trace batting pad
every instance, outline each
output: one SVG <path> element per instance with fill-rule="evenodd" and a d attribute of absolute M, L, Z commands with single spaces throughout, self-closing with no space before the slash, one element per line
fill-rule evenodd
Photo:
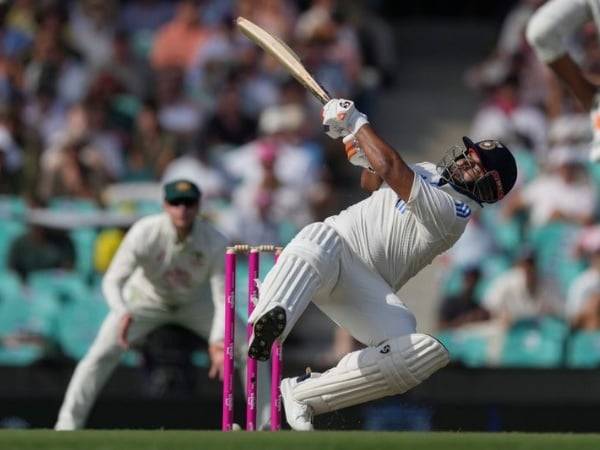
<path fill-rule="evenodd" d="M 311 374 L 311 377 L 298 383 L 293 390 L 293 396 L 296 401 L 305 403 L 312 407 L 315 414 L 329 412 L 388 396 L 401 394 L 418 385 L 449 362 L 448 352 L 439 341 L 429 335 L 419 334 L 412 334 L 388 340 L 377 347 L 370 347 L 348 354 L 333 368 L 322 374 Z"/>
<path fill-rule="evenodd" d="M 279 257 L 278 261 L 265 278 L 259 289 L 259 300 L 248 322 L 253 323 L 264 314 L 276 306 L 282 306 L 286 311 L 286 327 L 281 335 L 280 340 L 285 338 L 313 298 L 318 289 L 336 277 L 339 269 L 339 256 L 341 249 L 341 239 L 335 230 L 322 223 L 314 223 L 304 228 L 285 248 Z"/>

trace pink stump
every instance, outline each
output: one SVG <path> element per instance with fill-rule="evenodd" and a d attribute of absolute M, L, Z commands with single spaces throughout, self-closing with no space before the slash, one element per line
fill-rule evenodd
<path fill-rule="evenodd" d="M 236 254 L 234 249 L 227 249 L 225 257 L 225 321 L 224 344 L 223 394 L 222 401 L 222 431 L 231 431 L 233 424 L 234 400 L 234 343 L 235 321 L 235 306 Z"/>
<path fill-rule="evenodd" d="M 246 414 L 246 431 L 252 431 L 256 430 L 257 407 L 257 361 L 249 356 L 247 360 L 246 377 L 247 403 Z M 257 281 L 259 278 L 259 251 L 253 247 L 249 252 L 248 267 L 248 316 L 252 315 L 258 295 L 258 290 Z M 247 325 L 247 338 L 249 342 L 253 332 L 253 326 Z"/>
<path fill-rule="evenodd" d="M 271 431 L 277 431 L 281 429 L 282 398 L 281 397 L 280 387 L 282 376 L 282 345 L 276 340 L 272 346 L 271 359 Z M 281 249 L 277 249 L 274 254 L 275 262 L 276 264 Z"/>

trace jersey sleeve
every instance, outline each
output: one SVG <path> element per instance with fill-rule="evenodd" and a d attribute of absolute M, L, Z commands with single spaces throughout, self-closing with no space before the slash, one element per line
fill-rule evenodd
<path fill-rule="evenodd" d="M 111 309 L 122 312 L 127 309 L 122 294 L 125 283 L 138 266 L 142 259 L 144 250 L 147 246 L 147 228 L 144 222 L 136 222 L 126 234 L 108 268 L 103 279 L 102 286 L 102 290 L 105 298 Z"/>
<path fill-rule="evenodd" d="M 430 184 L 420 176 L 416 174 L 415 175 L 410 196 L 406 206 L 416 217 L 419 222 L 427 231 L 433 240 L 443 239 L 447 235 L 460 234 L 464 228 L 465 223 L 469 220 L 471 213 L 470 207 L 465 203 L 456 200 L 450 195 L 437 187 Z"/>
<path fill-rule="evenodd" d="M 536 11 L 530 20 L 526 32 L 527 40 L 534 49 L 541 60 L 547 63 L 553 62 L 567 52 L 567 43 L 569 38 L 586 22 L 594 18 L 587 0 L 550 0 Z"/>

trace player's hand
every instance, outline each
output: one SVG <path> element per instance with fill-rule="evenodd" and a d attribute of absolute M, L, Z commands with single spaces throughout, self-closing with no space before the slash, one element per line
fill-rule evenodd
<path fill-rule="evenodd" d="M 133 316 L 129 313 L 125 313 L 121 318 L 119 326 L 118 337 L 118 345 L 124 349 L 128 349 L 129 347 L 128 334 L 130 326 L 133 320 Z"/>
<path fill-rule="evenodd" d="M 360 147 L 358 142 L 353 134 L 348 134 L 343 140 L 347 157 L 350 163 L 356 166 L 365 168 L 372 172 L 373 171 L 363 149 Z"/>
<path fill-rule="evenodd" d="M 358 111 L 355 106 L 353 101 L 345 99 L 332 99 L 324 106 L 322 111 L 323 125 L 327 135 L 333 139 L 343 138 L 349 134 L 355 134 L 364 125 L 369 123 L 366 115 Z"/>
<path fill-rule="evenodd" d="M 212 380 L 218 376 L 219 380 L 223 381 L 224 352 L 224 347 L 223 342 L 217 342 L 209 345 L 209 355 L 211 362 L 211 364 L 208 375 Z"/>

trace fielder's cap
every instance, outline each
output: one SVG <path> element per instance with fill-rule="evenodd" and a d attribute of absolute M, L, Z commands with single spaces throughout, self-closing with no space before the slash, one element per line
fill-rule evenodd
<path fill-rule="evenodd" d="M 508 148 L 500 142 L 496 140 L 485 140 L 475 143 L 469 138 L 464 135 L 463 142 L 467 149 L 474 149 L 477 153 L 486 172 L 492 174 L 495 180 L 496 200 L 502 199 L 512 188 L 516 182 L 517 174 L 517 166 L 514 157 Z"/>
<path fill-rule="evenodd" d="M 201 193 L 197 185 L 190 181 L 185 179 L 178 179 L 165 184 L 164 189 L 164 197 L 167 202 L 172 202 L 178 200 L 193 200 L 197 201 L 200 199 Z"/>

